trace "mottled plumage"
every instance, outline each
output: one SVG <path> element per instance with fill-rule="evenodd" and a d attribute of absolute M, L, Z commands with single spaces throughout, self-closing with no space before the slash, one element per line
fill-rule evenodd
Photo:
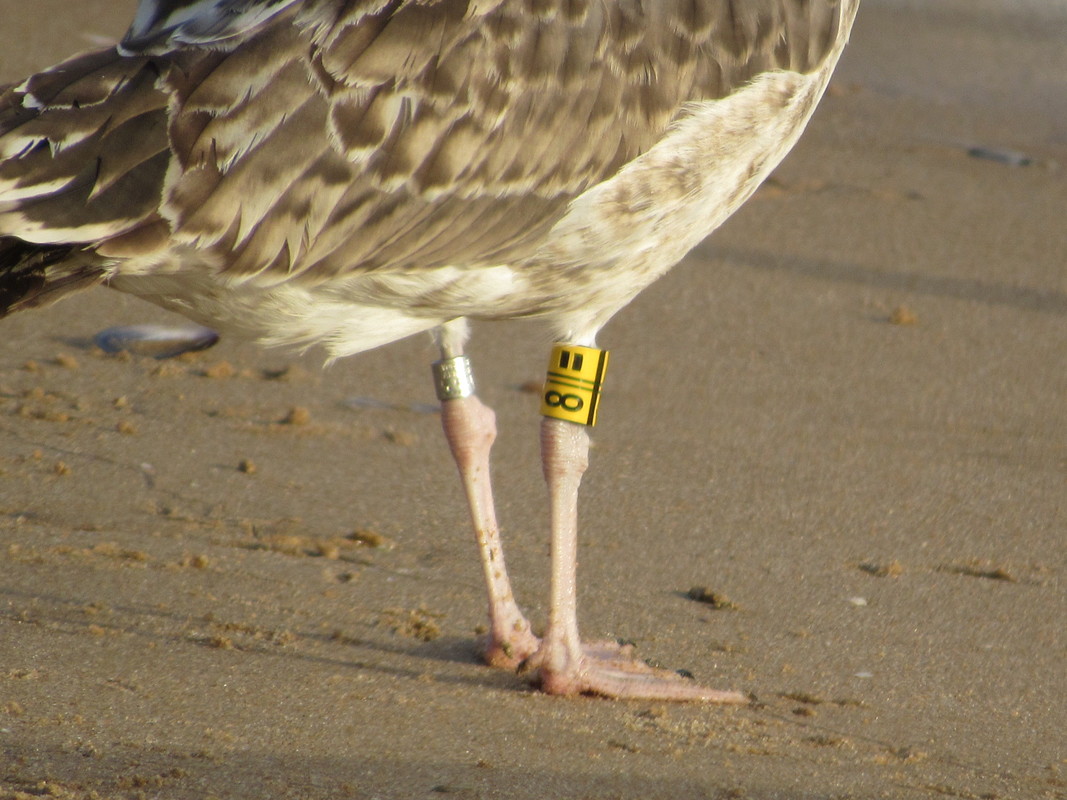
<path fill-rule="evenodd" d="M 444 357 L 461 355 L 468 319 L 539 317 L 564 342 L 589 345 L 608 319 L 712 231 L 753 192 L 799 137 L 844 46 L 859 0 L 142 0 L 133 25 L 119 47 L 77 57 L 0 92 L 0 313 L 38 305 L 94 283 L 106 283 L 222 329 L 234 329 L 272 344 L 323 345 L 333 358 L 354 353 L 435 328 Z M 604 650 L 581 652 L 573 603 L 573 509 L 567 510 L 585 462 L 583 436 L 556 419 L 544 423 L 544 458 L 553 501 L 554 577 L 550 630 L 541 649 L 513 602 L 503 569 L 487 476 L 493 417 L 474 396 L 458 395 L 443 401 L 444 425 L 468 493 L 491 591 L 490 661 L 532 655 L 548 691 L 734 700 L 736 696 L 683 690 L 628 666 L 591 666 Z"/>
<path fill-rule="evenodd" d="M 279 329 L 223 296 L 234 290 L 261 295 L 267 306 L 301 305 L 307 294 L 394 310 L 400 336 L 458 316 L 572 315 L 597 298 L 575 290 L 616 269 L 629 292 L 610 292 L 596 318 L 556 327 L 585 327 L 606 317 L 684 253 L 662 252 L 654 265 L 632 263 L 636 241 L 620 249 L 615 233 L 570 230 L 597 224 L 573 218 L 565 241 L 555 230 L 579 195 L 615 175 L 712 100 L 726 97 L 769 69 L 800 76 L 824 64 L 849 24 L 855 1 L 693 0 L 504 0 L 207 2 L 144 2 L 122 48 L 78 57 L 6 91 L 0 103 L 0 235 L 43 244 L 77 244 L 67 259 L 48 264 L 43 286 L 65 281 L 67 287 L 113 278 L 114 285 L 197 316 L 274 342 L 327 342 L 338 355 L 362 349 L 359 332 L 305 322 Z M 676 195 L 693 196 L 718 166 L 676 159 L 651 179 L 633 181 L 604 200 L 628 230 L 645 209 L 669 215 Z M 760 103 L 783 105 L 806 88 L 802 81 L 773 90 Z M 685 241 L 691 247 L 726 215 L 711 208 Z M 4 307 L 35 302 L 0 288 Z M 299 298 L 280 297 L 287 285 Z"/>

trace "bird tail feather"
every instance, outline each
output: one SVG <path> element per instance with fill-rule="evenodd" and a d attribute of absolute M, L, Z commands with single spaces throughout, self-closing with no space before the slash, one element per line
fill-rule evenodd
<path fill-rule="evenodd" d="M 0 317 L 19 310 L 46 306 L 68 294 L 98 284 L 105 279 L 105 271 L 91 251 L 82 246 L 65 244 L 58 245 L 29 243 L 13 237 L 0 237 Z"/>

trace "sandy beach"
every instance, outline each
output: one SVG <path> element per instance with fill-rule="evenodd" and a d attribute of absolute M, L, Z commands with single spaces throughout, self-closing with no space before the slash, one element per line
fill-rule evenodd
<path fill-rule="evenodd" d="M 112 325 L 177 319 L 137 300 L 103 288 L 0 324 L 0 799 L 526 798 L 819 800 L 1067 798 L 1067 198 L 1067 3 L 1003 0 L 864 0 L 850 48 L 804 139 L 747 206 L 603 330 L 613 363 L 581 500 L 580 609 L 584 636 L 629 639 L 645 659 L 755 698 L 743 708 L 542 697 L 515 675 L 481 666 L 474 653 L 485 600 L 464 504 L 434 408 L 429 337 L 418 337 L 323 368 L 321 352 L 299 356 L 228 339 L 201 353 L 170 360 L 102 354 L 92 337 Z M 477 326 L 471 350 L 483 398 L 496 409 L 501 432 L 494 455 L 497 502 L 518 599 L 538 625 L 545 621 L 548 560 L 535 393 L 547 352 L 544 332 L 531 323 Z M 135 0 L 0 0 L 0 84 L 122 35 Z M 688 596 L 698 586 L 726 600 L 717 607 Z"/>

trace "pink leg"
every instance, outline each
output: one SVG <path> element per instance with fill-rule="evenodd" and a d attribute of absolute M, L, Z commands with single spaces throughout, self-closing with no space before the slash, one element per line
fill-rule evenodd
<path fill-rule="evenodd" d="M 539 643 L 514 600 L 507 573 L 494 508 L 490 479 L 489 454 L 496 435 L 495 414 L 474 395 L 442 401 L 442 420 L 444 432 L 459 470 L 468 501 L 488 590 L 490 631 L 487 637 L 484 655 L 487 663 L 494 666 L 514 668 L 536 650 Z"/>
<path fill-rule="evenodd" d="M 747 699 L 739 693 L 711 690 L 695 684 L 670 671 L 654 669 L 630 656 L 629 648 L 606 644 L 583 647 L 578 634 L 576 594 L 577 528 L 577 497 L 580 481 L 588 463 L 588 435 L 584 426 L 545 417 L 541 429 L 543 469 L 549 492 L 552 542 L 551 605 L 548 626 L 541 647 L 527 664 L 546 693 L 566 695 L 585 693 L 620 698 L 700 701 L 743 704 Z"/>

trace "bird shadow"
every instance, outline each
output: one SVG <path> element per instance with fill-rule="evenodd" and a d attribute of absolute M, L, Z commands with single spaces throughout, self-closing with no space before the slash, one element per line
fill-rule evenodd
<path fill-rule="evenodd" d="M 693 252 L 698 257 L 766 271 L 787 272 L 824 281 L 860 285 L 891 291 L 903 291 L 1059 316 L 1067 316 L 1067 293 L 1055 289 L 1031 287 L 974 277 L 963 277 L 888 270 L 843 261 L 798 258 L 769 251 L 717 247 L 707 242 Z"/>
<path fill-rule="evenodd" d="M 5 599 L 9 612 L 0 614 L 0 618 L 22 623 L 28 621 L 56 632 L 76 636 L 99 636 L 104 632 L 166 648 L 181 646 L 234 651 L 244 657 L 279 659 L 361 670 L 401 679 L 424 680 L 428 677 L 438 683 L 531 692 L 523 680 L 510 671 L 488 668 L 478 656 L 476 638 L 444 635 L 425 641 L 396 636 L 392 641 L 384 631 L 371 630 L 364 635 L 339 635 L 315 631 L 286 629 L 286 646 L 280 646 L 269 636 L 248 637 L 221 645 L 218 637 L 210 635 L 207 624 L 201 633 L 191 633 L 189 614 L 136 603 L 109 603 L 109 619 L 85 618 L 85 599 L 42 590 L 29 592 L 10 587 L 0 587 L 0 598 Z"/>

